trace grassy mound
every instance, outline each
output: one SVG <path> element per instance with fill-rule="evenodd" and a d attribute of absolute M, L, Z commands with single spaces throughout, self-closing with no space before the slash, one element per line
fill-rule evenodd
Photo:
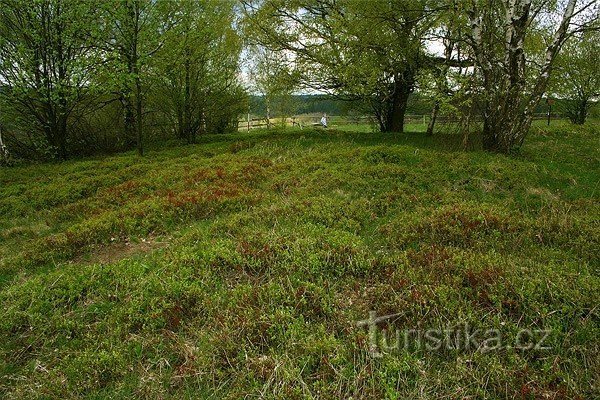
<path fill-rule="evenodd" d="M 245 396 L 271 398 L 591 398 L 599 395 L 600 359 L 600 228 L 598 124 L 579 128 L 557 124 L 551 131 L 535 128 L 521 153 L 510 157 L 448 147 L 461 139 L 447 134 L 427 139 L 421 134 L 396 135 L 331 131 L 298 131 L 206 136 L 199 145 L 155 150 L 142 159 L 130 154 L 51 165 L 33 165 L 0 170 L 0 393 L 7 398 L 239 398 Z M 355 324 L 373 310 L 379 315 L 399 314 L 377 326 L 380 332 L 468 326 L 482 330 L 495 329 L 510 343 L 522 328 L 547 331 L 543 349 L 524 349 L 507 346 L 495 351 L 458 347 L 433 350 L 415 346 L 389 349 L 379 358 L 369 353 L 369 331 Z"/>

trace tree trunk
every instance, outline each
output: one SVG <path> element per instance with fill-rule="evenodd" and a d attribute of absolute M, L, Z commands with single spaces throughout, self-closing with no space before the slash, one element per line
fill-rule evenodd
<path fill-rule="evenodd" d="M 2 125 L 0 125 L 0 155 L 2 159 L 0 160 L 2 161 L 7 164 L 9 156 L 8 150 L 3 141 Z"/>
<path fill-rule="evenodd" d="M 124 124 L 126 141 L 129 146 L 135 143 L 138 153 L 143 156 L 142 110 L 141 81 L 139 67 L 139 56 L 138 51 L 140 6 L 138 0 L 122 0 L 122 4 L 126 10 L 126 14 L 124 22 L 123 40 L 122 47 L 120 47 L 121 55 L 127 64 L 127 80 L 125 81 L 121 95 L 121 102 L 123 107 L 124 117 Z"/>
<path fill-rule="evenodd" d="M 393 132 L 404 133 L 404 117 L 406 113 L 406 108 L 408 104 L 408 98 L 412 92 L 414 87 L 414 74 L 411 69 L 404 72 L 404 73 L 396 75 L 392 88 L 390 96 L 384 100 L 382 104 L 377 106 L 383 108 L 382 112 L 376 112 L 379 120 L 379 124 L 382 132 Z"/>
<path fill-rule="evenodd" d="M 269 97 L 265 97 L 266 105 L 266 116 L 267 128 L 269 129 L 271 128 L 270 115 L 270 102 L 268 98 Z"/>
<path fill-rule="evenodd" d="M 184 69 L 184 98 L 183 117 L 184 129 L 188 143 L 193 143 L 195 140 L 195 136 L 192 131 L 191 122 L 191 92 L 190 71 L 191 67 L 190 56 L 190 49 L 186 48 L 185 52 Z"/>
<path fill-rule="evenodd" d="M 206 132 L 206 117 L 204 109 L 204 106 L 202 105 L 198 113 L 198 133 L 202 134 Z M 196 132 L 195 131 L 194 134 L 194 138 L 196 134 Z"/>
<path fill-rule="evenodd" d="M 393 108 L 392 109 L 391 117 L 389 121 L 389 131 L 392 132 L 404 133 L 404 122 L 405 116 L 408 100 L 411 90 L 409 87 L 402 86 L 399 91 L 398 95 L 394 96 L 394 100 L 392 104 Z"/>
<path fill-rule="evenodd" d="M 526 109 L 524 109 L 522 98 L 517 89 L 510 90 L 506 93 L 499 95 L 485 105 L 484 119 L 482 137 L 483 148 L 488 151 L 503 153 L 509 153 L 516 148 L 519 147 L 531 124 L 531 117 Z"/>
<path fill-rule="evenodd" d="M 456 44 L 452 38 L 452 33 L 448 32 L 449 37 L 444 39 L 444 63 L 439 72 L 438 81 L 438 88 L 446 97 L 450 91 L 448 86 L 447 77 L 450 62 L 452 58 L 452 54 Z M 436 121 L 441 105 L 441 101 L 437 98 L 432 109 L 430 120 L 426 132 L 426 136 L 432 136 L 433 134 Z M 460 46 L 458 49 L 458 57 L 460 61 Z"/>
<path fill-rule="evenodd" d="M 136 143 L 135 124 L 135 116 L 132 95 L 132 91 L 128 89 L 124 91 L 121 97 L 121 101 L 124 113 L 123 120 L 125 130 L 126 142 L 127 146 L 133 146 L 134 143 Z"/>
<path fill-rule="evenodd" d="M 142 123 L 142 104 L 141 81 L 138 73 L 135 80 L 136 82 L 136 130 L 137 144 L 138 154 L 143 157 L 144 154 L 143 136 Z"/>
<path fill-rule="evenodd" d="M 482 143 L 483 149 L 493 152 L 507 152 L 509 149 L 504 149 L 507 151 L 502 151 L 499 136 L 501 127 L 495 125 L 499 122 L 490 117 L 484 119 L 483 126 L 482 139 Z"/>
<path fill-rule="evenodd" d="M 507 153 L 522 145 L 531 125 L 535 108 L 541 99 L 546 88 L 554 60 L 564 42 L 568 36 L 568 28 L 575 9 L 576 0 L 569 0 L 565 8 L 562 19 L 553 39 L 546 49 L 545 60 L 540 69 L 533 88 L 529 93 L 525 93 L 526 65 L 524 53 L 524 43 L 528 32 L 531 4 L 531 0 L 504 0 L 506 15 L 504 22 L 504 39 L 503 60 L 488 49 L 495 44 L 493 37 L 488 34 L 484 24 L 496 24 L 489 21 L 489 9 L 483 9 L 483 14 L 474 9 L 469 10 L 471 33 L 469 40 L 484 81 L 485 95 L 483 111 L 483 148 L 489 151 Z"/>
<path fill-rule="evenodd" d="M 470 119 L 471 115 L 469 112 L 461 123 L 462 127 L 461 126 L 463 136 L 462 143 L 463 148 L 465 151 L 468 149 L 470 130 Z"/>
<path fill-rule="evenodd" d="M 176 106 L 177 128 L 177 138 L 180 139 L 186 139 L 186 135 L 184 129 L 184 124 L 183 120 L 184 120 L 182 107 L 181 104 L 177 104 Z"/>
<path fill-rule="evenodd" d="M 440 105 L 440 101 L 436 100 L 433 108 L 431 114 L 430 120 L 427 129 L 426 135 L 428 136 L 432 136 L 434 131 L 434 128 L 438 113 L 439 113 Z"/>
<path fill-rule="evenodd" d="M 57 134 L 59 145 L 59 155 L 62 160 L 67 160 L 68 156 L 67 143 L 67 119 L 65 111 L 59 111 L 59 117 L 57 125 Z"/>
<path fill-rule="evenodd" d="M 140 156 L 144 156 L 144 150 L 142 124 L 142 97 L 141 82 L 138 50 L 140 6 L 139 2 L 135 0 L 131 6 L 130 14 L 133 18 L 132 22 L 131 43 L 131 48 L 130 52 L 135 91 L 135 135 L 137 143 L 137 151 Z"/>
<path fill-rule="evenodd" d="M 134 38 L 136 34 L 135 25 L 135 8 L 133 4 L 127 0 L 123 0 L 123 4 L 127 12 L 124 24 L 125 26 L 122 51 L 122 57 L 126 60 L 127 68 L 126 75 L 128 79 L 124 82 L 121 97 L 121 101 L 123 108 L 123 118 L 126 141 L 127 145 L 137 144 L 135 109 L 134 102 L 134 91 L 131 84 L 130 78 L 135 75 L 136 67 L 136 59 Z"/>
<path fill-rule="evenodd" d="M 588 107 L 588 99 L 579 99 L 577 103 L 577 107 L 576 116 L 575 120 L 573 122 L 578 125 L 582 125 L 585 123 L 587 115 Z"/>

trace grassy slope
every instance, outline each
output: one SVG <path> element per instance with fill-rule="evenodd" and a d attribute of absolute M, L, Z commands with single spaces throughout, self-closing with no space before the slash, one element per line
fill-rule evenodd
<path fill-rule="evenodd" d="M 270 398 L 339 397 L 437 398 L 597 397 L 600 369 L 599 172 L 598 125 L 577 129 L 563 124 L 548 132 L 535 128 L 521 154 L 514 157 L 443 149 L 460 138 L 448 136 L 427 139 L 418 134 L 395 135 L 311 131 L 203 137 L 203 144 L 154 151 L 141 160 L 132 154 L 52 165 L 27 166 L 0 170 L 0 394 L 12 398 L 59 397 L 193 397 L 238 398 L 246 394 Z M 479 328 L 497 328 L 512 338 L 519 327 L 550 328 L 549 350 L 479 352 L 450 350 L 427 353 L 417 348 L 374 359 L 366 354 L 367 331 L 354 325 L 372 309 L 380 314 L 404 312 L 394 323 L 397 329 L 468 324 Z M 140 255 L 123 248 L 142 249 Z M 111 255 L 104 264 L 99 254 Z"/>

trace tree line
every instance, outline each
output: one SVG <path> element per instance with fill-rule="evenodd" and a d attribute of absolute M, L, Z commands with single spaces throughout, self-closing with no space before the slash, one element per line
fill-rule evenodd
<path fill-rule="evenodd" d="M 236 130 L 238 118 L 259 98 L 267 119 L 277 103 L 294 108 L 294 93 L 320 93 L 352 104 L 352 108 L 371 114 L 382 132 L 403 132 L 406 111 L 415 93 L 430 101 L 428 134 L 433 134 L 438 113 L 452 114 L 466 130 L 477 120 L 486 150 L 507 153 L 521 146 L 532 123 L 533 116 L 543 99 L 551 95 L 567 105 L 567 114 L 574 123 L 582 123 L 600 93 L 596 62 L 599 52 L 597 0 L 240 0 L 0 0 L 0 141 L 3 152 L 31 158 L 67 158 L 71 156 L 135 148 L 142 155 L 149 140 L 176 138 L 193 144 L 203 132 L 217 133 Z"/>
<path fill-rule="evenodd" d="M 0 0 L 0 122 L 3 128 L 4 141 L 12 151 L 26 157 L 56 157 L 64 159 L 75 154 L 136 148 L 140 154 L 144 154 L 144 146 L 150 135 L 173 136 L 193 143 L 201 132 L 223 132 L 236 127 L 238 115 L 245 109 L 245 92 L 238 78 L 242 41 L 235 27 L 236 3 L 232 1 L 214 0 L 191 1 L 183 0 L 156 1 L 144 0 L 97 1 L 81 0 Z"/>
<path fill-rule="evenodd" d="M 382 132 L 402 132 L 409 96 L 416 90 L 435 99 L 428 132 L 432 134 L 439 109 L 446 109 L 461 117 L 467 126 L 473 114 L 483 121 L 481 131 L 484 148 L 491 151 L 507 153 L 521 146 L 531 125 L 534 113 L 544 95 L 551 93 L 572 99 L 574 122 L 582 123 L 593 100 L 599 93 L 595 58 L 599 44 L 598 27 L 598 3 L 594 0 L 548 1 L 544 0 L 419 0 L 364 1 L 355 0 L 244 0 L 245 28 L 254 45 L 268 50 L 276 61 L 278 79 L 292 86 L 329 93 L 340 98 L 361 103 L 374 115 Z M 432 43 L 441 49 L 432 52 Z M 561 53 L 564 45 L 570 49 Z"/>

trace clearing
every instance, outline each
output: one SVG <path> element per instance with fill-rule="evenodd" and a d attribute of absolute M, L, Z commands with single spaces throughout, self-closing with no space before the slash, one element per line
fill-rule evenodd
<path fill-rule="evenodd" d="M 6 398 L 240 398 L 245 396 L 271 398 L 592 398 L 599 395 L 600 357 L 600 201 L 599 124 L 580 127 L 557 123 L 550 129 L 535 127 L 521 152 L 511 157 L 474 150 L 460 151 L 461 137 L 446 134 L 428 138 L 420 134 L 378 134 L 359 132 L 293 130 L 204 136 L 199 144 L 154 150 L 142 159 L 132 153 L 60 163 L 0 169 L 0 394 Z M 484 352 L 466 348 L 430 350 L 414 347 L 396 349 L 381 357 L 370 356 L 368 330 L 355 324 L 373 310 L 379 315 L 401 313 L 378 327 L 387 331 L 468 326 L 479 329 L 497 329 L 510 345 L 521 328 L 549 330 L 543 349 L 508 348 Z"/>

